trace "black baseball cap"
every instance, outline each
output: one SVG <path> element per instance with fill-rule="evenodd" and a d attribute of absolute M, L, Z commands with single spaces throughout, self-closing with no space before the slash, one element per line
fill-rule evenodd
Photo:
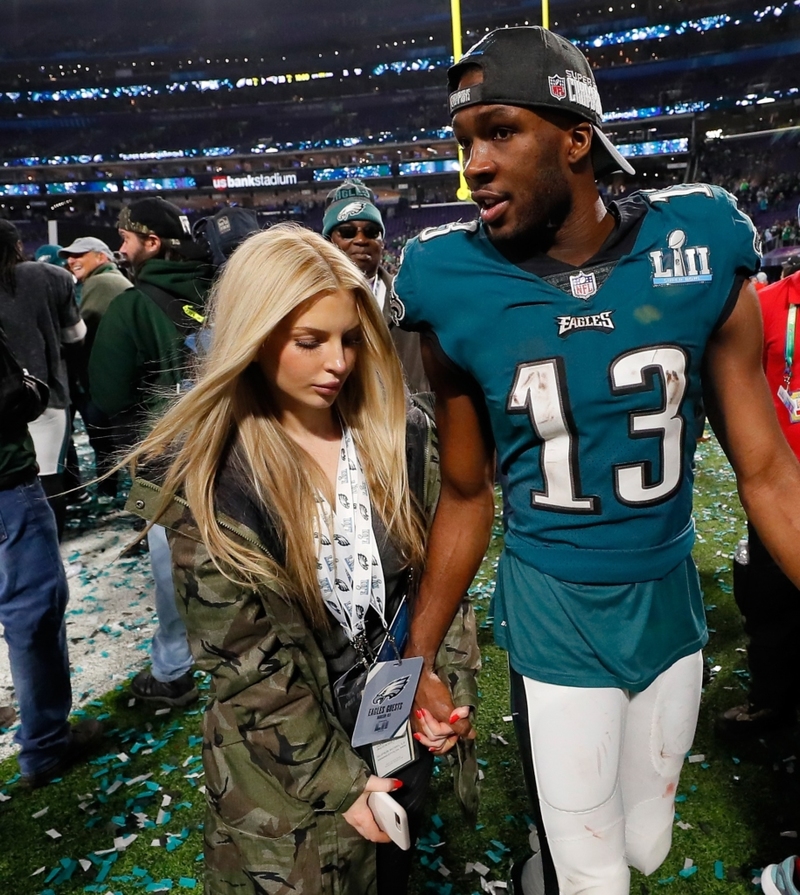
<path fill-rule="evenodd" d="M 160 197 L 152 197 L 140 200 L 122 208 L 117 224 L 118 229 L 128 230 L 144 236 L 154 234 L 169 246 L 175 248 L 180 248 L 192 242 L 192 232 L 188 217 L 175 205 Z"/>
<path fill-rule="evenodd" d="M 451 116 L 465 107 L 480 104 L 503 104 L 527 107 L 544 107 L 569 112 L 593 124 L 592 158 L 595 175 L 600 176 L 619 170 L 632 174 L 636 172 L 602 131 L 602 108 L 592 69 L 583 53 L 568 40 L 540 26 L 521 26 L 493 30 L 465 53 L 448 71 L 449 108 Z M 481 83 L 460 89 L 458 85 L 465 68 L 471 64 L 481 68 L 484 77 Z"/>

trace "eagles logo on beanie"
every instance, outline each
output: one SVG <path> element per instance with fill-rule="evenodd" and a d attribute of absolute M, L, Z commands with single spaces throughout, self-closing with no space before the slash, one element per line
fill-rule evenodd
<path fill-rule="evenodd" d="M 383 233 L 385 229 L 381 214 L 374 202 L 374 197 L 372 192 L 361 180 L 354 179 L 345 181 L 328 195 L 326 201 L 327 207 L 324 215 L 322 233 L 324 237 L 329 238 L 332 231 L 341 224 L 351 221 L 371 221 L 378 225 Z"/>

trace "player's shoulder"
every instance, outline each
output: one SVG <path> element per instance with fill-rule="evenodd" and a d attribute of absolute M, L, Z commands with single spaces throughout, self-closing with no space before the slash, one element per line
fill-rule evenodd
<path fill-rule="evenodd" d="M 459 248 L 468 246 L 479 232 L 479 220 L 458 221 L 424 229 L 407 243 L 405 250 L 405 257 L 413 256 L 419 258 L 434 257 L 441 254 L 448 254 Z"/>
<path fill-rule="evenodd" d="M 644 200 L 650 208 L 678 215 L 706 215 L 718 213 L 722 215 L 729 214 L 733 211 L 740 215 L 736 198 L 726 190 L 718 185 L 705 183 L 673 184 L 667 188 L 642 190 L 634 194 Z"/>

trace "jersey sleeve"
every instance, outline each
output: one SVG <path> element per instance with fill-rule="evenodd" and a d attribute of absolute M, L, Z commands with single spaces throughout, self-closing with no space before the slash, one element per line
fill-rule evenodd
<path fill-rule="evenodd" d="M 761 264 L 761 240 L 758 232 L 749 216 L 738 208 L 738 203 L 735 197 L 722 188 L 714 186 L 712 190 L 716 193 L 721 218 L 720 225 L 724 226 L 726 218 L 730 221 L 731 236 L 730 243 L 731 260 L 736 271 L 741 277 L 750 277 L 757 272 Z"/>
<path fill-rule="evenodd" d="M 423 328 L 421 318 L 421 301 L 417 284 L 416 268 L 419 264 L 419 247 L 418 238 L 414 238 L 407 243 L 403 250 L 398 271 L 393 281 L 390 303 L 390 309 L 392 322 L 403 329 L 409 331 L 418 331 Z"/>

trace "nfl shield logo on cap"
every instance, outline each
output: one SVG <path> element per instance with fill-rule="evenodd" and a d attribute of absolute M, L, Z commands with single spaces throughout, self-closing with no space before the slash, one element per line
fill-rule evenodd
<path fill-rule="evenodd" d="M 577 298 L 587 300 L 597 292 L 595 273 L 585 274 L 581 271 L 579 274 L 569 276 L 572 295 Z"/>
<path fill-rule="evenodd" d="M 555 98 L 562 101 L 567 95 L 565 78 L 558 75 L 548 76 L 548 81 L 550 94 Z"/>

